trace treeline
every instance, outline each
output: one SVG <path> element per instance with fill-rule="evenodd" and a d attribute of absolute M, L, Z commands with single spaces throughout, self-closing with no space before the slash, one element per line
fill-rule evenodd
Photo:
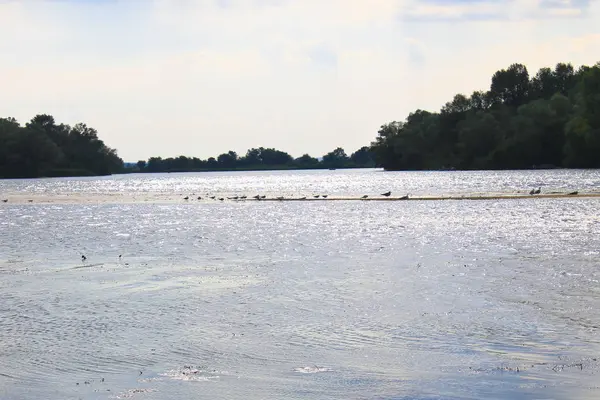
<path fill-rule="evenodd" d="M 138 161 L 136 166 L 132 170 L 138 172 L 146 172 L 150 173 L 161 172 L 217 171 L 224 170 L 298 169 L 341 168 L 374 167 L 375 163 L 369 147 L 365 146 L 348 156 L 343 148 L 337 148 L 323 156 L 321 160 L 306 154 L 296 158 L 285 152 L 271 148 L 262 147 L 249 149 L 244 156 L 239 156 L 236 152 L 232 151 L 204 160 L 194 157 L 181 156 L 174 158 L 151 157 L 147 161 L 143 160 Z"/>
<path fill-rule="evenodd" d="M 418 110 L 410 114 L 404 122 L 394 121 L 382 126 L 375 141 L 371 146 L 377 164 L 389 170 L 454 169 L 514 169 L 560 167 L 573 168 L 600 168 L 600 62 L 593 67 L 583 66 L 575 70 L 571 64 L 558 63 L 554 68 L 542 68 L 531 79 L 526 67 L 521 64 L 514 64 L 495 73 L 492 78 L 490 90 L 477 91 L 468 96 L 459 93 L 438 112 Z"/>
<path fill-rule="evenodd" d="M 49 115 L 37 115 L 23 127 L 13 118 L 0 118 L 0 178 L 21 178 L 63 176 L 105 175 L 122 172 L 123 162 L 114 149 L 107 147 L 102 140 L 98 139 L 96 130 L 82 123 L 77 124 L 73 127 L 63 124 L 57 125 L 53 117 Z"/>

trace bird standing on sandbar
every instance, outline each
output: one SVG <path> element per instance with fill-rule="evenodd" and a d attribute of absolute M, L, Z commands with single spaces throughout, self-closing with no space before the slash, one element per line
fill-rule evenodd
<path fill-rule="evenodd" d="M 383 195 L 381 196 L 389 197 L 391 195 L 391 191 L 389 191 L 380 195 Z"/>
<path fill-rule="evenodd" d="M 361 199 L 365 199 L 368 198 L 368 195 L 365 195 L 361 197 Z"/>

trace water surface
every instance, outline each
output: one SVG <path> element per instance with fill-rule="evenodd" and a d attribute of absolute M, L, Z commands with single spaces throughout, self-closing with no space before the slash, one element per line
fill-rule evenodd
<path fill-rule="evenodd" d="M 598 380 L 600 349 L 600 232 L 599 199 L 560 199 L 403 202 L 289 202 L 150 204 L 0 204 L 0 399 L 180 399 L 184 398 L 229 399 L 597 399 L 600 395 Z M 354 195 L 366 189 L 375 192 L 414 185 L 414 191 L 430 195 L 437 187 L 445 193 L 461 184 L 464 192 L 484 192 L 489 185 L 512 189 L 543 184 L 553 188 L 597 189 L 598 175 L 592 171 L 544 171 L 501 173 L 427 173 L 390 174 L 364 171 L 331 171 L 339 179 L 329 179 L 330 172 L 268 173 L 264 191 L 294 193 L 316 191 Z M 1 191 L 32 193 L 38 190 L 61 193 L 137 190 L 202 190 L 217 186 L 230 193 L 261 189 L 256 173 L 234 173 L 208 178 L 199 174 L 73 179 L 0 181 Z"/>

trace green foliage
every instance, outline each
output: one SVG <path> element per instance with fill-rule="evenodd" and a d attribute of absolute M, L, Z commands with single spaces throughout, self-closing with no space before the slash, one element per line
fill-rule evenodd
<path fill-rule="evenodd" d="M 63 124 L 57 125 L 53 117 L 49 115 L 42 114 L 36 116 L 23 127 L 13 118 L 0 118 L 0 178 L 21 178 L 51 176 L 84 175 L 105 175 L 121 172 L 123 168 L 123 162 L 118 156 L 115 150 L 108 147 L 97 136 L 97 131 L 81 123 L 72 127 Z"/>
<path fill-rule="evenodd" d="M 199 171 L 240 170 L 262 170 L 295 169 L 342 168 L 367 168 L 374 167 L 375 163 L 371 147 L 364 146 L 348 157 L 344 149 L 337 148 L 323 156 L 322 162 L 306 153 L 295 159 L 287 153 L 273 148 L 266 148 L 262 147 L 249 149 L 244 156 L 240 157 L 233 151 L 221 154 L 217 158 L 211 157 L 206 160 L 201 160 L 197 158 L 189 158 L 184 156 L 163 159 L 159 157 L 152 157 L 147 161 L 137 161 L 137 172 L 176 172 Z"/>
<path fill-rule="evenodd" d="M 600 168 L 600 63 L 592 67 L 584 66 L 575 71 L 571 64 L 558 63 L 554 69 L 542 68 L 531 80 L 526 67 L 519 63 L 494 73 L 488 92 L 476 91 L 469 97 L 458 94 L 437 113 L 418 110 L 410 114 L 404 122 L 395 121 L 382 126 L 375 141 L 371 143 L 371 151 L 377 164 L 389 170 L 430 169 L 500 169 L 544 167 Z"/>

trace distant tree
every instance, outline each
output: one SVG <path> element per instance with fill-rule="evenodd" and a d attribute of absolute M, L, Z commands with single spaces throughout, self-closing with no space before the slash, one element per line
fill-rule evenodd
<path fill-rule="evenodd" d="M 209 157 L 211 158 L 208 158 L 206 163 L 208 168 L 218 168 L 219 164 L 217 160 L 213 157 Z"/>
<path fill-rule="evenodd" d="M 146 167 L 146 163 L 147 164 L 145 160 L 139 160 L 136 164 L 138 168 L 140 171 L 144 171 Z"/>
<path fill-rule="evenodd" d="M 308 154 L 303 154 L 302 156 L 295 159 L 294 162 L 297 165 L 301 167 L 308 167 L 315 166 L 319 164 L 319 160 L 318 159 L 313 157 Z"/>
<path fill-rule="evenodd" d="M 357 166 L 366 167 L 371 167 L 375 165 L 371 152 L 371 148 L 364 146 L 351 154 L 350 158 L 351 162 Z"/>
<path fill-rule="evenodd" d="M 526 67 L 521 64 L 514 64 L 495 73 L 489 92 L 474 91 L 470 98 L 459 94 L 443 106 L 438 114 L 420 110 L 410 113 L 404 122 L 394 121 L 381 127 L 375 140 L 371 145 L 371 150 L 377 164 L 389 170 L 400 169 L 432 169 L 453 167 L 466 169 L 483 168 L 526 168 L 543 165 L 575 167 L 600 167 L 600 68 L 600 64 L 591 67 L 583 66 L 575 70 L 571 64 L 558 63 L 554 68 L 542 68 L 530 81 Z"/>
<path fill-rule="evenodd" d="M 323 163 L 326 167 L 333 168 L 331 167 L 340 168 L 345 166 L 349 159 L 343 148 L 339 147 L 323 156 Z"/>
<path fill-rule="evenodd" d="M 52 115 L 42 114 L 36 116 L 22 128 L 14 118 L 0 119 L 0 167 L 0 177 L 27 177 L 50 176 L 79 175 L 103 175 L 120 172 L 123 168 L 123 162 L 118 156 L 115 150 L 108 147 L 97 137 L 97 133 L 93 128 L 89 128 L 84 124 L 78 124 L 73 127 L 61 124 L 57 125 Z"/>
<path fill-rule="evenodd" d="M 233 151 L 229 151 L 218 156 L 217 161 L 220 167 L 225 168 L 231 168 L 235 167 L 238 159 L 237 154 L 237 153 Z"/>
<path fill-rule="evenodd" d="M 529 80 L 529 75 L 526 67 L 521 64 L 512 64 L 508 69 L 504 69 L 497 72 L 493 75 L 490 91 L 491 97 L 495 103 L 501 103 L 510 106 L 517 107 L 525 103 L 528 97 L 530 87 Z"/>

